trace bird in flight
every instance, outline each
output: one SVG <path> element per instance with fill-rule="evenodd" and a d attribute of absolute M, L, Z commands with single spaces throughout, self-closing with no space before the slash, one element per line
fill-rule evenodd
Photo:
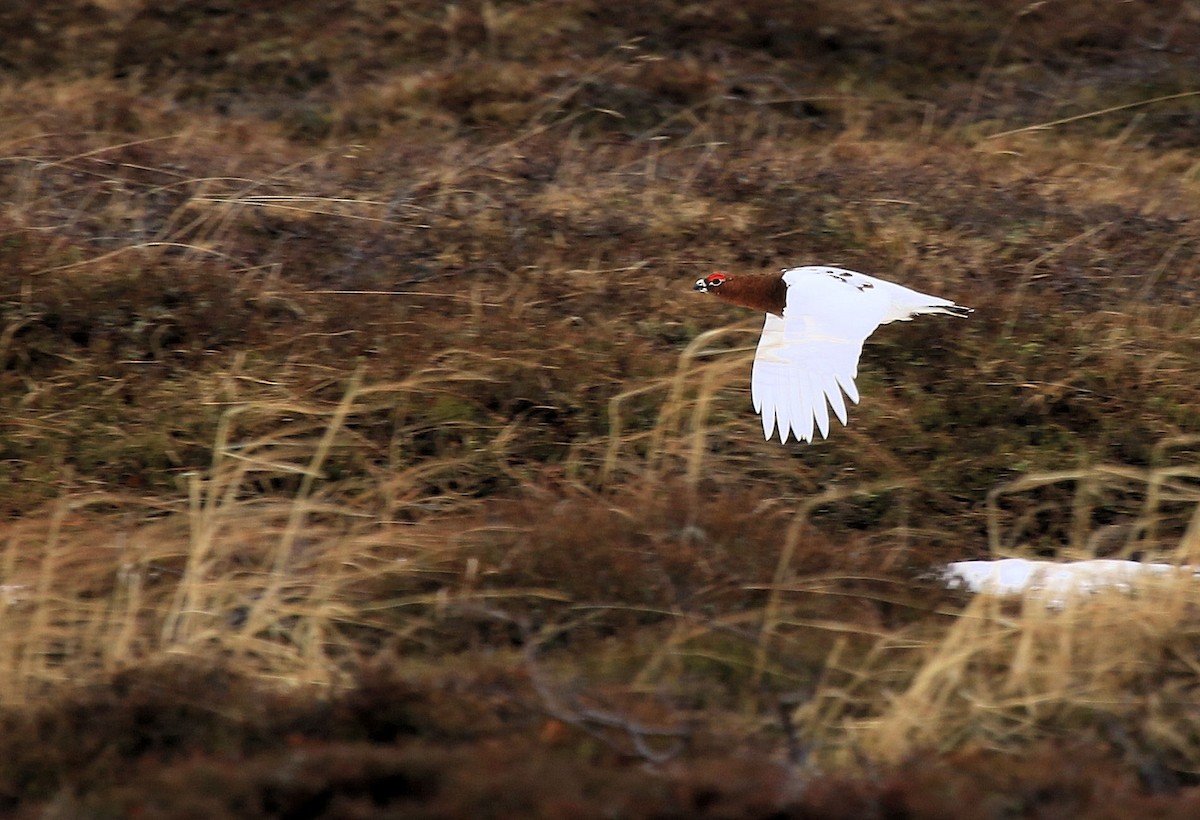
<path fill-rule="evenodd" d="M 860 398 L 854 381 L 864 341 L 882 324 L 935 313 L 966 317 L 972 309 L 853 271 L 827 266 L 804 266 L 765 275 L 734 275 L 718 272 L 697 280 L 693 289 L 716 296 L 726 302 L 766 312 L 766 320 L 753 363 L 750 389 L 754 407 L 761 415 L 765 439 L 770 439 L 777 425 L 782 444 L 792 435 L 806 443 L 814 439 L 814 422 L 822 437 L 828 437 L 829 406 L 844 426 L 848 420 L 843 394 L 856 404 Z"/>

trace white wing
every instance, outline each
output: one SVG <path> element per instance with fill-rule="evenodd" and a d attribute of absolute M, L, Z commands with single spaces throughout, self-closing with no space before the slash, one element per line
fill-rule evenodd
<path fill-rule="evenodd" d="M 864 341 L 882 323 L 907 319 L 918 313 L 960 311 L 954 303 L 858 273 L 831 267 L 802 267 L 783 272 L 788 288 L 783 318 L 768 313 L 753 365 L 751 389 L 755 410 L 761 413 L 765 438 L 770 438 L 777 425 L 783 444 L 791 434 L 801 441 L 813 441 L 814 425 L 824 438 L 828 436 L 830 407 L 842 424 L 848 423 L 843 393 L 855 404 L 860 399 L 854 381 Z"/>

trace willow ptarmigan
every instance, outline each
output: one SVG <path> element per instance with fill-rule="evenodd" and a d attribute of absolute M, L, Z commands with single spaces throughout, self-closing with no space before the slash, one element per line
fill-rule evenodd
<path fill-rule="evenodd" d="M 973 311 L 949 300 L 928 295 L 859 273 L 834 267 L 808 266 L 783 270 L 779 275 L 733 275 L 717 272 L 696 281 L 695 290 L 712 294 L 727 302 L 765 312 L 767 317 L 752 366 L 751 391 L 754 409 L 761 414 L 765 438 L 770 439 L 777 424 L 782 443 L 792 434 L 799 440 L 809 442 L 814 438 L 814 421 L 823 438 L 828 436 L 829 418 L 826 400 L 844 426 L 848 420 L 842 392 L 856 404 L 860 398 L 854 382 L 863 343 L 879 325 L 898 320 L 906 321 L 919 314 L 940 313 L 964 317 Z"/>

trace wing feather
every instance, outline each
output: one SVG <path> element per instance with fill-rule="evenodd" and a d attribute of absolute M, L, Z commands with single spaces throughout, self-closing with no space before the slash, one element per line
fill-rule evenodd
<path fill-rule="evenodd" d="M 768 313 L 757 349 L 753 365 L 751 383 L 752 398 L 755 410 L 761 413 L 765 438 L 770 440 L 777 423 L 781 436 L 785 436 L 789 428 L 786 403 L 790 384 L 788 359 L 780 354 L 784 344 L 784 321 L 779 317 Z"/>
<path fill-rule="evenodd" d="M 799 386 L 798 395 L 798 401 L 792 406 L 791 423 L 793 431 L 798 439 L 802 441 L 811 441 L 813 436 L 813 427 L 814 417 L 810 408 L 814 400 L 814 387 L 805 373 L 801 378 L 795 379 Z"/>
<path fill-rule="evenodd" d="M 769 438 L 776 427 L 785 443 L 790 432 L 802 441 L 811 441 L 818 430 L 823 438 L 829 436 L 830 410 L 843 425 L 849 419 L 842 392 L 856 404 L 860 398 L 854 382 L 863 342 L 887 316 L 892 299 L 884 287 L 861 288 L 835 275 L 836 269 L 812 268 L 789 271 L 783 276 L 789 287 L 783 317 L 768 315 L 756 354 L 752 376 L 752 393 L 756 409 L 762 412 L 765 438 Z"/>
<path fill-rule="evenodd" d="M 775 416 L 774 407 L 769 404 L 760 410 L 763 429 L 765 439 L 769 440 L 774 432 L 775 420 Z"/>
<path fill-rule="evenodd" d="M 826 374 L 826 385 L 824 388 L 824 392 L 838 420 L 845 426 L 848 422 L 847 409 L 835 374 Z"/>
<path fill-rule="evenodd" d="M 853 404 L 859 404 L 860 398 L 854 379 L 856 376 L 856 367 L 854 371 L 848 377 L 842 374 L 835 374 L 838 384 Z"/>
<path fill-rule="evenodd" d="M 810 372 L 807 380 L 810 387 L 811 407 L 816 420 L 816 424 L 821 433 L 822 438 L 827 438 L 829 429 L 829 416 L 827 398 L 823 382 L 824 373 Z"/>

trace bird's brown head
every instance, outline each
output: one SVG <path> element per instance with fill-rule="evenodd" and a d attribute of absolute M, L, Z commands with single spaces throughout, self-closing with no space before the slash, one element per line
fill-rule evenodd
<path fill-rule="evenodd" d="M 728 275 L 722 272 L 714 272 L 708 276 L 697 280 L 694 287 L 695 291 L 706 292 L 714 291 L 721 287 L 729 279 Z"/>
<path fill-rule="evenodd" d="M 786 303 L 787 285 L 779 274 L 762 275 L 758 274 L 732 276 L 722 272 L 715 272 L 695 282 L 694 290 L 714 295 L 724 302 L 782 316 Z"/>

